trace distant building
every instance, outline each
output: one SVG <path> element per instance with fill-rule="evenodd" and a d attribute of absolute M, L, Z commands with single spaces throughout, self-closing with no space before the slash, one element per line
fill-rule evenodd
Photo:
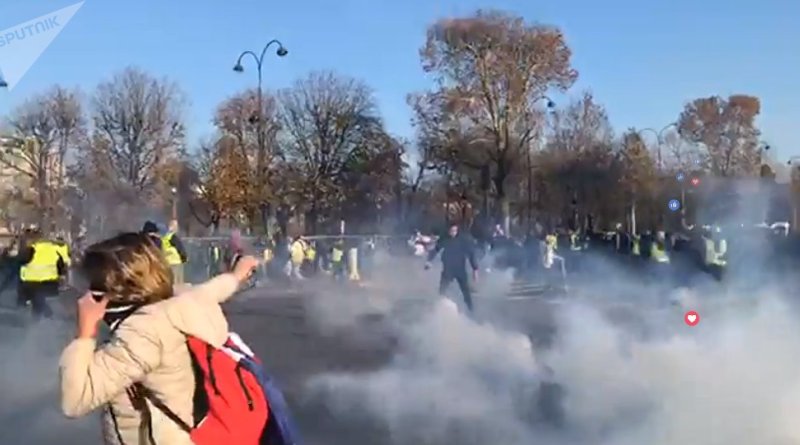
<path fill-rule="evenodd" d="M 38 197 L 37 192 L 37 185 L 34 179 L 36 175 L 32 163 L 26 160 L 30 153 L 35 153 L 35 149 L 31 147 L 21 147 L 19 139 L 6 137 L 0 137 L 0 204 L 0 225 L 16 228 L 16 225 L 35 222 L 39 219 L 34 207 Z M 46 181 L 52 191 L 61 190 L 65 185 L 65 167 L 54 153 L 45 160 L 48 164 L 45 170 L 48 176 Z"/>

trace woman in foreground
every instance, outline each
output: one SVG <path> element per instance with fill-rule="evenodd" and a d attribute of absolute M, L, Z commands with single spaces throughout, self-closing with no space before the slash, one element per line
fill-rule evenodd
<path fill-rule="evenodd" d="M 90 291 L 78 300 L 78 327 L 76 338 L 63 350 L 60 365 L 62 411 L 69 417 L 82 416 L 104 405 L 103 433 L 106 444 L 125 445 L 155 444 L 164 445 L 192 445 L 188 434 L 158 410 L 150 410 L 150 416 L 143 416 L 134 404 L 139 400 L 129 389 L 136 383 L 141 383 L 150 390 L 184 421 L 191 424 L 193 420 L 193 396 L 195 384 L 191 358 L 186 342 L 186 335 L 196 336 L 214 347 L 221 347 L 228 337 L 228 324 L 220 305 L 234 294 L 240 284 L 250 276 L 257 265 L 257 260 L 251 256 L 242 258 L 231 273 L 222 274 L 201 285 L 189 288 L 174 296 L 172 276 L 159 248 L 146 235 L 131 233 L 120 235 L 89 247 L 80 268 L 90 285 Z M 112 330 L 110 341 L 97 347 L 97 330 L 102 319 Z"/>

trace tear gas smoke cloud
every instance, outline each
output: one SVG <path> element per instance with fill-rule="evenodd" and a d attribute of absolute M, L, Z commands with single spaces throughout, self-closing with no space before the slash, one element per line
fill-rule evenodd
<path fill-rule="evenodd" d="M 68 421 L 59 411 L 58 368 L 58 360 L 62 349 L 72 332 L 72 326 L 67 327 L 59 323 L 43 323 L 35 329 L 24 330 L 5 326 L 0 327 L 0 355 L 5 358 L 0 365 L 0 390 L 2 394 L 0 405 L 0 443 L 71 443 L 66 438 L 82 435 L 86 437 L 97 437 L 99 424 L 96 418 L 90 418 L 78 421 Z"/>
<path fill-rule="evenodd" d="M 637 279 L 607 261 L 590 261 L 589 287 L 555 310 L 556 339 L 549 348 L 533 350 L 525 335 L 504 330 L 502 321 L 472 322 L 442 302 L 412 322 L 394 323 L 400 346 L 390 364 L 372 372 L 320 374 L 307 383 L 308 398 L 325 405 L 339 422 L 378 422 L 388 431 L 387 443 L 535 444 L 556 445 L 672 445 L 678 443 L 751 445 L 800 443 L 800 426 L 792 417 L 800 408 L 800 320 L 785 290 L 787 282 L 768 281 L 759 261 L 740 268 L 726 289 L 703 278 L 689 286 L 675 289 Z M 560 428 L 545 420 L 553 407 L 542 406 L 537 393 L 549 370 L 564 392 L 562 402 L 564 423 Z M 683 324 L 683 310 L 690 308 L 701 313 L 701 323 L 692 329 Z M 329 303 L 318 315 L 336 316 L 336 306 Z M 753 293 L 744 284 L 772 282 Z M 490 305 L 485 297 L 476 304 Z M 434 293 L 433 282 L 425 295 Z M 395 316 L 391 309 L 383 312 Z"/>
<path fill-rule="evenodd" d="M 677 289 L 618 267 L 608 258 L 587 258 L 584 277 L 564 305 L 515 306 L 510 312 L 530 311 L 540 322 L 554 325 L 557 336 L 548 347 L 532 347 L 526 331 L 494 312 L 511 280 L 508 274 L 481 275 L 479 308 L 493 314 L 477 323 L 458 314 L 449 303 L 432 304 L 439 271 L 422 272 L 422 260 L 377 261 L 370 295 L 327 288 L 307 306 L 309 320 L 324 331 L 356 326 L 367 315 L 379 315 L 398 343 L 392 361 L 371 371 L 318 374 L 307 382 L 305 396 L 328 409 L 335 423 L 356 425 L 363 422 L 381 425 L 386 441 L 369 443 L 548 445 L 671 445 L 681 443 L 708 445 L 787 445 L 800 442 L 800 427 L 793 414 L 800 410 L 800 323 L 794 302 L 789 298 L 792 275 L 777 280 L 765 270 L 764 252 L 750 252 L 748 261 L 736 268 L 725 288 L 705 278 L 684 280 Z M 57 365 L 58 353 L 72 330 L 46 325 L 28 331 L 0 328 L 0 354 L 6 358 L 0 366 L 0 443 L 70 443 L 63 437 L 97 437 L 98 424 L 94 415 L 80 421 L 66 421 L 58 411 Z M 552 422 L 559 414 L 552 399 L 541 397 L 542 383 L 552 381 L 562 388 L 563 425 Z M 683 310 L 691 308 L 701 313 L 701 324 L 691 329 L 683 325 Z M 326 443 L 338 443 L 332 435 Z"/>

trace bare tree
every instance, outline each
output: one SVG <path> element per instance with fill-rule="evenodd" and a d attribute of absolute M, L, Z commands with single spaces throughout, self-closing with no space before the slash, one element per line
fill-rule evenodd
<path fill-rule="evenodd" d="M 263 110 L 258 111 L 259 98 L 257 90 L 248 90 L 225 101 L 217 109 L 214 122 L 221 136 L 228 139 L 225 144 L 232 144 L 248 162 L 243 173 L 249 177 L 252 201 L 247 203 L 246 211 L 252 227 L 260 217 L 263 227 L 267 227 L 268 211 L 273 200 L 274 178 L 271 174 L 279 153 L 276 141 L 276 136 L 280 128 L 280 123 L 276 114 L 276 102 L 274 96 L 267 94 L 263 95 L 261 102 Z M 260 124 L 260 118 L 265 122 Z M 264 141 L 263 145 L 258 143 Z"/>
<path fill-rule="evenodd" d="M 30 181 L 35 198 L 33 200 L 39 226 L 48 231 L 59 210 L 65 183 L 66 169 L 70 152 L 84 140 L 86 133 L 85 118 L 78 93 L 57 86 L 49 91 L 30 100 L 15 110 L 9 120 L 12 135 L 4 142 L 5 149 L 0 152 L 0 162 Z"/>
<path fill-rule="evenodd" d="M 567 107 L 553 112 L 547 145 L 548 149 L 564 152 L 577 153 L 588 151 L 596 147 L 599 143 L 605 145 L 609 144 L 614 137 L 606 109 L 596 101 L 591 93 L 585 91 L 580 98 L 571 102 Z"/>
<path fill-rule="evenodd" d="M 662 141 L 667 154 L 666 159 L 666 165 L 669 169 L 677 171 L 688 172 L 699 169 L 707 163 L 698 145 L 682 137 L 678 131 L 667 132 Z"/>
<path fill-rule="evenodd" d="M 405 195 L 400 198 L 402 202 L 402 210 L 401 212 L 403 224 L 408 225 L 410 215 L 417 204 L 417 199 L 425 185 L 425 180 L 429 177 L 428 173 L 436 169 L 436 164 L 435 155 L 431 147 L 425 144 L 424 140 L 419 140 L 416 151 L 412 153 L 404 151 L 404 155 L 409 159 L 404 167 L 404 176 L 403 181 L 407 189 Z"/>
<path fill-rule="evenodd" d="M 437 76 L 437 89 L 427 95 L 439 98 L 428 104 L 438 104 L 438 108 L 425 113 L 440 122 L 454 122 L 441 116 L 455 112 L 458 121 L 466 120 L 472 128 L 470 138 L 484 138 L 491 143 L 475 146 L 467 143 L 473 150 L 484 146 L 483 161 L 493 164 L 493 183 L 508 227 L 510 210 L 506 185 L 507 180 L 522 153 L 529 149 L 540 123 L 536 105 L 550 88 L 566 89 L 573 84 L 577 74 L 570 65 L 571 53 L 561 32 L 556 28 L 535 24 L 526 24 L 522 18 L 494 11 L 479 11 L 471 17 L 441 20 L 429 28 L 426 43 L 421 52 L 424 70 Z M 460 152 L 458 158 L 466 158 Z"/>
<path fill-rule="evenodd" d="M 550 158 L 550 182 L 547 193 L 551 206 L 561 204 L 563 216 L 569 219 L 572 226 L 580 226 L 580 214 L 592 214 L 605 213 L 599 204 L 613 194 L 614 190 L 610 168 L 613 157 L 611 152 L 613 133 L 605 108 L 596 102 L 591 93 L 585 92 L 581 97 L 562 109 L 553 112 L 545 150 Z M 560 185 L 554 187 L 554 181 Z"/>
<path fill-rule="evenodd" d="M 253 196 L 256 192 L 255 188 L 251 186 L 249 163 L 238 142 L 230 137 L 224 136 L 212 142 L 206 142 L 202 144 L 195 162 L 195 168 L 197 172 L 196 190 L 202 199 L 206 209 L 207 217 L 201 216 L 200 203 L 190 201 L 190 209 L 198 220 L 206 226 L 213 225 L 215 232 L 223 219 L 236 218 L 250 209 L 253 201 Z"/>
<path fill-rule="evenodd" d="M 351 158 L 343 171 L 340 186 L 343 190 L 346 204 L 342 209 L 341 216 L 347 219 L 355 219 L 365 225 L 372 224 L 380 227 L 387 218 L 401 215 L 400 205 L 403 201 L 399 196 L 402 183 L 402 175 L 405 165 L 403 159 L 405 147 L 403 142 L 387 135 L 376 134 L 374 139 L 365 142 L 370 145 L 361 155 Z"/>
<path fill-rule="evenodd" d="M 183 95 L 175 84 L 167 80 L 159 80 L 136 68 L 128 68 L 115 76 L 110 81 L 99 84 L 93 99 L 93 114 L 94 130 L 92 142 L 88 147 L 88 158 L 109 183 L 120 189 L 139 195 L 143 192 L 152 192 L 160 180 L 159 170 L 168 160 L 177 158 L 184 146 L 184 126 L 182 122 Z"/>
<path fill-rule="evenodd" d="M 637 209 L 642 202 L 650 202 L 657 187 L 657 178 L 655 164 L 645 143 L 640 134 L 634 129 L 630 129 L 622 138 L 622 146 L 618 156 L 618 163 L 620 170 L 620 182 L 625 195 L 625 200 L 629 205 L 631 231 L 635 233 L 637 224 Z M 658 221 L 648 221 L 653 224 Z"/>
<path fill-rule="evenodd" d="M 723 177 L 741 175 L 757 175 L 760 164 L 760 156 L 758 144 L 759 131 L 755 124 L 755 118 L 760 114 L 760 101 L 757 97 L 742 95 L 732 95 L 726 99 L 716 96 L 697 99 L 687 104 L 680 116 L 678 123 L 681 135 L 691 142 L 702 145 L 706 149 L 710 169 L 713 173 Z"/>
<path fill-rule="evenodd" d="M 342 187 L 344 175 L 358 160 L 368 158 L 382 146 L 386 136 L 370 89 L 360 81 L 328 72 L 314 73 L 299 81 L 290 89 L 279 92 L 279 107 L 283 131 L 283 150 L 289 169 L 295 173 L 307 214 L 310 229 L 315 229 L 317 219 L 342 203 L 346 190 Z"/>

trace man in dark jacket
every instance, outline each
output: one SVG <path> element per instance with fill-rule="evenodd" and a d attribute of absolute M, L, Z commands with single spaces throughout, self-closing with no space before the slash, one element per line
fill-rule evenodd
<path fill-rule="evenodd" d="M 161 238 L 157 224 L 151 221 L 146 221 L 143 226 L 142 233 L 148 235 L 153 242 L 160 248 L 162 247 L 162 243 Z"/>
<path fill-rule="evenodd" d="M 426 269 L 430 267 L 430 263 L 441 251 L 442 270 L 439 289 L 440 295 L 444 296 L 448 287 L 453 280 L 457 282 L 466 305 L 470 312 L 474 310 L 466 267 L 468 261 L 472 270 L 473 280 L 477 280 L 477 275 L 479 268 L 473 244 L 465 235 L 459 235 L 459 228 L 457 224 L 450 224 L 447 236 L 439 238 L 434 250 L 429 253 Z"/>

